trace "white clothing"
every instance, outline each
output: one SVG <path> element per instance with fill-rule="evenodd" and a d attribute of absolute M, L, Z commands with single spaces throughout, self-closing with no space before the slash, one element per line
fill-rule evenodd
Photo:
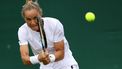
<path fill-rule="evenodd" d="M 45 65 L 41 64 L 40 69 L 44 69 L 43 68 L 45 69 L 45 67 L 49 68 L 48 69 L 58 69 L 62 68 L 66 66 L 74 65 L 78 65 L 73 56 L 72 57 L 72 52 L 70 50 L 69 45 L 64 35 L 63 25 L 62 25 L 60 21 L 54 18 L 48 17 L 46 17 L 41 19 L 45 20 L 44 21 L 44 28 L 47 40 L 47 48 L 49 51 L 49 53 L 53 53 L 54 50 L 53 47 L 54 46 L 53 43 L 56 42 L 63 40 L 64 40 L 65 53 L 64 58 L 65 59 L 56 62 L 50 63 L 47 65 Z M 32 51 L 34 54 L 35 55 L 39 53 L 42 49 L 42 45 L 41 44 L 39 32 L 34 31 L 29 27 L 28 26 L 26 22 L 25 24 L 24 24 L 19 28 L 18 33 L 19 45 L 29 44 L 31 46 L 32 50 Z M 52 68 L 50 68 L 47 67 L 51 67 Z"/>

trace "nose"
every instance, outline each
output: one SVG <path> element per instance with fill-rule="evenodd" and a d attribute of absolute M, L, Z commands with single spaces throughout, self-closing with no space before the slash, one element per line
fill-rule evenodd
<path fill-rule="evenodd" d="M 32 20 L 31 22 L 31 26 L 32 24 L 33 26 L 37 25 L 37 21 L 36 20 Z"/>

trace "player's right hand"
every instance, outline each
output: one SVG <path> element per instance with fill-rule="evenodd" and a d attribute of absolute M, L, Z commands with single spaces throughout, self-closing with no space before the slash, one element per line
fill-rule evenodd
<path fill-rule="evenodd" d="M 42 51 L 40 52 L 38 57 L 40 62 L 43 62 L 44 65 L 46 65 L 50 63 L 49 54 L 47 50 L 44 51 L 46 52 Z"/>

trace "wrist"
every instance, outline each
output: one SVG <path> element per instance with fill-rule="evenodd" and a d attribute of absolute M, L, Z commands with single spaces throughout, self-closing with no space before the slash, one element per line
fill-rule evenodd
<path fill-rule="evenodd" d="M 55 61 L 56 59 L 55 55 L 53 54 L 49 54 L 49 58 L 51 63 Z"/>
<path fill-rule="evenodd" d="M 34 55 L 36 56 L 31 56 L 30 58 L 30 62 L 33 64 L 41 63 L 40 62 L 38 58 L 38 55 Z"/>

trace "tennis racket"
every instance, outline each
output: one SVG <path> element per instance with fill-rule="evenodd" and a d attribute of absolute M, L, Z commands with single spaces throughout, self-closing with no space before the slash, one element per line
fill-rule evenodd
<path fill-rule="evenodd" d="M 42 48 L 45 53 L 45 49 L 47 48 L 47 42 L 45 33 L 44 29 L 44 25 L 43 18 L 42 20 L 40 16 L 38 16 L 37 19 L 38 24 L 39 28 L 40 33 L 39 31 L 40 35 L 40 36 L 42 47 Z"/>

